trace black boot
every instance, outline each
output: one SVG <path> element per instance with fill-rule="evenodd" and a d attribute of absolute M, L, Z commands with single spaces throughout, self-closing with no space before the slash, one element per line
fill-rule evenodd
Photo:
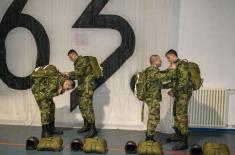
<path fill-rule="evenodd" d="M 173 127 L 173 128 L 175 132 L 172 136 L 173 137 L 167 138 L 167 143 L 173 142 L 180 141 L 181 134 L 180 133 L 180 132 L 177 127 Z"/>
<path fill-rule="evenodd" d="M 90 138 L 94 137 L 97 133 L 96 126 L 95 128 L 95 123 L 93 123 L 88 126 L 90 126 L 88 134 L 87 133 L 86 138 Z"/>
<path fill-rule="evenodd" d="M 188 149 L 188 146 L 187 135 L 183 135 L 182 134 L 181 139 L 177 144 L 173 146 L 172 150 L 184 150 Z"/>
<path fill-rule="evenodd" d="M 54 121 L 50 123 L 50 130 L 52 134 L 61 135 L 63 134 L 63 131 L 56 128 L 55 127 Z"/>
<path fill-rule="evenodd" d="M 78 132 L 76 133 L 80 133 L 87 132 L 89 130 L 89 126 L 88 121 L 84 119 L 84 126 L 76 131 Z"/>
<path fill-rule="evenodd" d="M 155 141 L 154 136 L 152 135 L 146 135 L 146 141 Z"/>
<path fill-rule="evenodd" d="M 48 123 L 47 125 L 42 125 L 42 129 L 41 138 L 45 138 L 50 137 L 52 136 L 50 131 L 50 127 Z"/>

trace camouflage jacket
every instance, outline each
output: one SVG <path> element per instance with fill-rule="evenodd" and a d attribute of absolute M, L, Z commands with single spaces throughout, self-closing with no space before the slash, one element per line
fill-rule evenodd
<path fill-rule="evenodd" d="M 175 75 L 172 81 L 167 87 L 171 87 L 172 89 L 173 94 L 177 95 L 179 92 L 182 93 L 191 93 L 192 89 L 192 85 L 189 73 L 188 63 L 180 59 L 179 58 L 176 62 L 176 66 Z"/>
<path fill-rule="evenodd" d="M 164 71 L 160 71 L 157 67 L 149 66 L 151 67 L 146 68 L 145 72 L 146 72 L 147 79 L 146 88 L 146 94 L 147 98 L 150 97 L 156 97 L 160 102 L 162 99 L 161 90 L 163 87 L 162 81 L 163 82 L 167 82 L 171 80 L 175 73 L 175 71 L 171 69 L 168 69 Z"/>
<path fill-rule="evenodd" d="M 40 101 L 45 99 L 49 99 L 49 100 L 56 96 L 60 95 L 60 93 L 58 93 L 58 89 L 61 85 L 62 87 L 65 80 L 65 79 L 61 73 L 61 75 L 46 77 L 45 79 L 41 79 L 39 80 L 35 79 L 34 84 L 32 86 L 32 91 L 35 97 L 36 101 Z"/>
<path fill-rule="evenodd" d="M 69 74 L 69 78 L 72 80 L 77 80 L 78 82 L 78 87 L 77 87 L 79 91 L 83 91 L 85 89 L 86 85 L 94 85 L 95 77 L 95 75 L 93 69 L 91 65 L 88 57 L 83 56 L 79 56 L 77 60 L 74 63 L 74 71 L 70 72 Z"/>

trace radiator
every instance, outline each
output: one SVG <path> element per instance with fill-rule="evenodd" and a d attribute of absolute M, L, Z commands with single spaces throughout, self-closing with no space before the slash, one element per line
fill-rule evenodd
<path fill-rule="evenodd" d="M 227 114 L 228 108 L 227 110 L 228 104 L 228 93 L 227 89 L 199 89 L 201 90 L 194 91 L 188 107 L 189 122 L 189 126 L 192 127 L 202 127 L 219 128 L 226 127 L 227 125 Z M 171 109 L 173 109 L 173 99 L 171 99 Z M 174 123 L 174 119 L 172 115 L 171 119 Z"/>

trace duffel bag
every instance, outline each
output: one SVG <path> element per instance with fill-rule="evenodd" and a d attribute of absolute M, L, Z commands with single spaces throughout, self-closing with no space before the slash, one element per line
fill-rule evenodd
<path fill-rule="evenodd" d="M 102 154 L 106 153 L 107 149 L 107 143 L 105 139 L 103 139 L 95 137 L 96 138 L 86 138 L 84 142 L 83 149 L 84 152 L 87 153 L 97 153 Z"/>
<path fill-rule="evenodd" d="M 38 145 L 37 146 L 37 150 L 40 151 L 56 151 L 58 152 L 62 150 L 63 148 L 63 139 L 60 137 L 50 137 L 48 138 L 43 138 L 40 140 Z"/>
<path fill-rule="evenodd" d="M 230 152 L 228 146 L 225 144 L 221 144 L 213 142 L 206 142 L 203 146 L 203 155 L 230 155 Z"/>
<path fill-rule="evenodd" d="M 137 150 L 137 154 L 140 155 L 163 155 L 162 145 L 158 142 L 156 142 L 151 140 L 149 141 L 141 141 L 138 145 Z"/>

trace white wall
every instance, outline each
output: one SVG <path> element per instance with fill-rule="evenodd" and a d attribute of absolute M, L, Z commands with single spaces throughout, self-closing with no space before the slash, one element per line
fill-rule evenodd
<path fill-rule="evenodd" d="M 219 88 L 235 89 L 235 81 L 234 83 L 235 76 L 234 66 L 235 66 L 235 22 L 235 1 L 233 0 L 181 0 L 180 10 L 179 43 L 179 47 L 178 49 L 180 56 L 199 63 L 202 70 L 202 74 L 204 78 L 204 87 Z M 235 99 L 234 95 L 230 96 L 228 119 L 228 125 L 235 125 L 235 115 L 234 111 L 235 107 Z"/>

